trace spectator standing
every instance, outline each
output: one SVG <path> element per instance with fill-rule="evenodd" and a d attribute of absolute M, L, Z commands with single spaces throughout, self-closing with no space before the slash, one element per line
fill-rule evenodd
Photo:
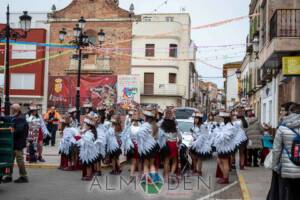
<path fill-rule="evenodd" d="M 279 183 L 279 190 L 275 191 L 276 195 L 270 191 L 269 195 L 269 199 L 275 199 L 271 196 L 281 199 L 290 200 L 299 199 L 300 193 L 299 189 L 300 181 L 300 164 L 299 155 L 300 151 L 299 147 L 300 127 L 300 104 L 293 103 L 289 108 L 289 116 L 283 117 L 281 125 L 278 128 L 275 137 L 273 145 L 272 158 L 272 166 L 273 170 L 280 176 Z"/>
<path fill-rule="evenodd" d="M 20 177 L 13 182 L 18 183 L 27 183 L 28 181 L 27 174 L 24 161 L 23 150 L 26 146 L 26 141 L 28 134 L 28 128 L 29 130 L 28 124 L 24 115 L 22 114 L 21 109 L 19 104 L 13 104 L 11 107 L 12 112 L 12 116 L 4 117 L 0 117 L 0 120 L 12 124 L 11 129 L 12 134 L 13 132 L 14 138 L 14 156 L 13 160 L 17 159 L 16 160 L 19 169 L 19 173 Z M 12 177 L 13 169 L 11 169 L 11 174 L 3 179 L 3 182 L 10 182 L 12 181 Z"/>
<path fill-rule="evenodd" d="M 49 145 L 49 141 L 51 140 L 51 146 L 55 146 L 56 134 L 61 117 L 59 113 L 56 110 L 54 106 L 52 106 L 46 114 L 45 113 L 44 120 L 45 120 L 47 124 L 47 128 L 51 134 L 51 137 L 49 137 L 45 138 L 44 143 L 45 145 Z"/>
<path fill-rule="evenodd" d="M 262 145 L 262 138 L 264 129 L 263 128 L 258 118 L 254 117 L 249 118 L 248 121 L 248 127 L 245 131 L 248 138 L 247 151 L 247 161 L 248 166 L 252 166 L 257 167 L 259 166 L 258 161 L 259 151 L 261 151 L 263 146 Z"/>

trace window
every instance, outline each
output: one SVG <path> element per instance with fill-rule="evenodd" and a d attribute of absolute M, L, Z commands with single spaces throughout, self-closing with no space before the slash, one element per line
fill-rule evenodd
<path fill-rule="evenodd" d="M 86 31 L 86 35 L 87 35 L 90 42 L 96 45 L 98 41 L 97 38 L 98 40 L 97 33 L 95 30 L 90 30 L 92 29 Z"/>
<path fill-rule="evenodd" d="M 174 17 L 166 17 L 166 21 L 169 22 L 173 22 L 174 21 Z"/>
<path fill-rule="evenodd" d="M 153 44 L 146 44 L 146 48 L 145 55 L 147 57 L 154 57 L 155 55 L 155 45 Z"/>
<path fill-rule="evenodd" d="M 25 45 L 20 44 L 16 45 L 12 45 L 12 59 L 36 59 L 36 45 Z"/>
<path fill-rule="evenodd" d="M 170 44 L 169 47 L 169 57 L 172 57 L 176 58 L 177 56 L 177 51 L 178 45 L 176 44 Z"/>
<path fill-rule="evenodd" d="M 27 73 L 29 74 L 16 73 L 12 73 L 11 76 L 11 82 L 10 89 L 28 90 L 34 90 L 35 88 L 35 74 Z"/>
<path fill-rule="evenodd" d="M 176 76 L 178 76 L 174 73 L 169 73 L 169 83 L 171 84 L 175 84 L 176 82 Z"/>
<path fill-rule="evenodd" d="M 143 20 L 145 22 L 151 22 L 152 17 L 144 17 Z"/>

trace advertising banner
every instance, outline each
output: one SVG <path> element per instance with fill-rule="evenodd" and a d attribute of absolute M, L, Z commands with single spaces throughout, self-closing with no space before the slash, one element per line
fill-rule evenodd
<path fill-rule="evenodd" d="M 123 108 L 126 109 L 133 105 L 140 104 L 140 79 L 139 75 L 119 75 L 118 78 L 117 85 L 118 97 L 117 104 Z"/>
<path fill-rule="evenodd" d="M 96 107 L 105 104 L 111 106 L 116 103 L 117 97 L 116 92 L 116 88 L 117 76 L 101 76 L 103 75 L 95 76 L 88 76 L 83 75 L 81 78 L 80 97 L 80 101 L 81 105 L 86 102 L 91 102 L 95 108 Z M 77 76 L 50 76 L 49 79 L 48 104 L 49 105 L 53 105 L 57 107 L 63 107 L 67 108 L 68 107 L 75 106 L 76 98 Z"/>
<path fill-rule="evenodd" d="M 282 60 L 283 69 L 282 72 L 283 70 L 283 75 L 300 75 L 300 56 L 293 56 L 291 57 L 283 57 Z"/>

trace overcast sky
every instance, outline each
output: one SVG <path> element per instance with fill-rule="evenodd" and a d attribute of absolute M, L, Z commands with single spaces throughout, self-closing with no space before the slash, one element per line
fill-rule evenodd
<path fill-rule="evenodd" d="M 158 12 L 179 12 L 183 9 L 191 15 L 192 27 L 202 25 L 208 24 L 248 14 L 249 4 L 250 0 L 168 0 L 166 5 L 163 3 L 167 0 L 120 0 L 120 8 L 128 9 L 131 3 L 134 3 L 135 7 L 135 13 L 152 13 L 156 8 Z M 217 27 L 192 31 L 192 38 L 197 45 L 204 46 L 218 45 L 237 44 L 244 44 L 249 30 L 248 23 L 248 19 L 244 19 Z M 197 58 L 201 59 L 210 64 L 220 67 L 225 63 L 233 61 L 238 61 L 243 58 L 245 50 L 244 45 L 224 48 L 217 47 L 209 48 L 198 48 Z M 10 4 L 11 11 L 20 11 L 24 10 L 33 11 L 50 11 L 52 5 L 55 4 L 58 9 L 64 8 L 73 0 L 0 0 L 0 21 L 4 23 L 5 15 L 6 5 Z M 223 72 L 198 62 L 197 67 L 198 73 L 204 77 L 221 77 Z M 223 87 L 223 79 L 204 79 L 217 83 L 219 87 Z"/>

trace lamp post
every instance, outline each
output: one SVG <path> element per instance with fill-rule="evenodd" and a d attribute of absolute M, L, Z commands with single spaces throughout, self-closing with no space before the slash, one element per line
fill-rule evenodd
<path fill-rule="evenodd" d="M 259 38 L 256 34 L 256 37 L 255 35 L 252 42 L 253 46 L 253 51 L 255 54 L 255 59 L 259 58 L 258 57 L 259 49 Z"/>
<path fill-rule="evenodd" d="M 31 27 L 31 16 L 29 16 L 27 11 L 24 11 L 22 16 L 19 17 L 20 21 L 20 26 L 23 32 L 22 34 L 14 30 L 10 27 L 10 16 L 9 5 L 7 6 L 6 19 L 6 25 L 4 29 L 0 31 L 0 40 L 4 40 L 4 38 L 6 42 L 6 46 L 5 67 L 5 100 L 4 104 L 5 108 L 5 114 L 6 116 L 10 114 L 10 99 L 9 94 L 10 84 L 9 79 L 10 81 L 9 70 L 10 64 L 9 60 L 10 52 L 10 39 L 15 40 L 22 38 L 26 38 L 27 34 Z"/>
<path fill-rule="evenodd" d="M 78 121 L 79 123 L 80 121 L 80 83 L 81 75 L 82 55 L 82 48 L 84 48 L 90 45 L 94 45 L 89 41 L 89 39 L 84 30 L 86 24 L 86 20 L 82 17 L 81 17 L 76 25 L 73 29 L 73 32 L 74 40 L 73 40 L 69 42 L 77 46 L 78 58 L 78 68 L 77 77 L 76 98 L 76 117 Z M 104 43 L 105 39 L 105 34 L 102 29 L 101 29 L 98 34 L 98 38 L 100 46 Z M 62 43 L 64 41 L 67 34 L 66 30 L 63 28 L 59 33 L 59 39 Z"/>
<path fill-rule="evenodd" d="M 241 77 L 242 71 L 239 69 L 236 70 L 236 74 L 238 81 L 238 96 L 240 100 L 241 98 Z"/>

